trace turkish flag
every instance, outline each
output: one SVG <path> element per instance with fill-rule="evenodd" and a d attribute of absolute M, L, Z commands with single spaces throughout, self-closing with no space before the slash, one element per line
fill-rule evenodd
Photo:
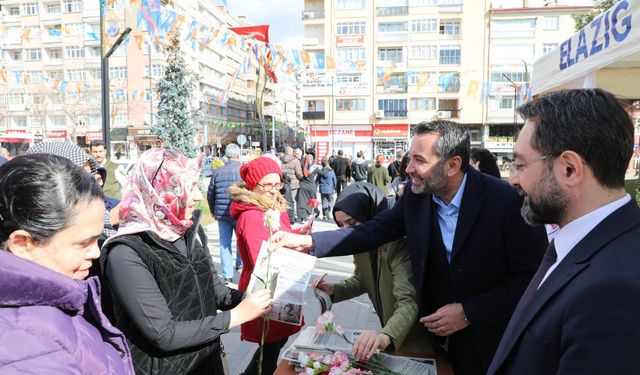
<path fill-rule="evenodd" d="M 269 30 L 269 25 L 256 25 L 258 26 L 235 27 L 228 29 L 239 35 L 245 35 L 250 36 L 262 42 L 269 43 L 269 38 L 268 34 Z"/>

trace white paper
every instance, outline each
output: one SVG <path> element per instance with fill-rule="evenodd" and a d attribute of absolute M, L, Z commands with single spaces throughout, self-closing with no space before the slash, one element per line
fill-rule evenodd
<path fill-rule="evenodd" d="M 295 346 L 296 350 L 309 352 L 310 351 L 320 353 L 330 353 L 330 349 L 336 351 L 340 351 L 349 354 L 352 352 L 352 344 L 348 343 L 344 338 L 337 334 L 331 333 L 319 334 L 314 326 L 307 326 L 300 332 L 293 345 Z M 345 335 L 352 343 L 361 334 L 362 330 L 345 330 Z"/>
<path fill-rule="evenodd" d="M 383 353 L 378 353 L 376 355 L 383 365 L 396 372 L 406 375 L 437 375 L 435 359 L 415 358 L 396 356 Z"/>
<path fill-rule="evenodd" d="M 313 256 L 300 252 L 282 248 L 272 252 L 268 252 L 268 242 L 264 241 L 261 246 L 247 290 L 251 293 L 264 289 L 266 282 L 273 295 L 273 301 L 272 308 L 268 315 L 269 319 L 280 321 L 286 323 L 298 325 L 302 325 L 302 307 L 305 303 L 304 295 L 317 259 Z"/>

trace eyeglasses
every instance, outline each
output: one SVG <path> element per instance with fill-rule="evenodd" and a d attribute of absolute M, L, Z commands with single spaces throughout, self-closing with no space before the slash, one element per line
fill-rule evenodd
<path fill-rule="evenodd" d="M 535 162 L 544 160 L 548 158 L 553 157 L 553 155 L 545 155 L 543 156 L 531 159 L 527 161 L 516 161 L 507 163 L 508 171 L 512 174 L 516 172 L 520 172 L 527 166 Z"/>
<path fill-rule="evenodd" d="M 279 183 L 271 183 L 259 184 L 261 183 L 256 184 L 256 185 L 261 187 L 264 191 L 268 192 L 273 190 L 274 188 L 277 190 L 281 189 L 284 185 L 282 182 L 277 182 Z"/>

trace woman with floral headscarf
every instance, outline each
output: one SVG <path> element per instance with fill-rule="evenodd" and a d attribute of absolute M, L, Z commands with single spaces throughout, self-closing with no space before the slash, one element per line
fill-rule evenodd
<path fill-rule="evenodd" d="M 189 159 L 175 149 L 149 149 L 133 166 L 124 189 L 120 212 L 120 226 L 116 235 L 108 239 L 103 248 L 101 263 L 107 287 L 113 294 L 115 323 L 126 335 L 130 345 L 136 374 L 223 374 L 222 349 L 219 336 L 232 328 L 267 313 L 270 308 L 271 300 L 268 291 L 246 295 L 224 285 L 212 265 L 205 234 L 199 223 L 199 212 L 196 208 L 202 196 L 198 188 L 199 161 Z"/>

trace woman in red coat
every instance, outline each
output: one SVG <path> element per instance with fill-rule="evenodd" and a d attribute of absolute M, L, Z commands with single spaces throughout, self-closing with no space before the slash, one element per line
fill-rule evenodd
<path fill-rule="evenodd" d="M 238 290 L 243 291 L 247 289 L 262 243 L 269 239 L 269 230 L 265 225 L 265 211 L 274 209 L 280 212 L 280 231 L 294 232 L 291 227 L 287 213 L 287 204 L 280 191 L 283 186 L 281 168 L 275 160 L 269 157 L 259 157 L 241 167 L 240 174 L 243 182 L 236 185 L 232 185 L 229 189 L 233 202 L 230 207 L 230 213 L 233 219 L 237 221 L 236 231 L 238 251 L 244 265 L 239 280 Z M 300 331 L 301 326 L 270 320 L 265 340 L 262 367 L 262 374 L 273 374 L 277 366 L 278 355 L 290 336 Z M 260 343 L 264 321 L 261 317 L 241 325 L 241 338 L 249 342 Z M 258 349 L 243 374 L 248 375 L 257 374 L 260 353 Z M 309 231 L 307 226 L 304 231 Z"/>

